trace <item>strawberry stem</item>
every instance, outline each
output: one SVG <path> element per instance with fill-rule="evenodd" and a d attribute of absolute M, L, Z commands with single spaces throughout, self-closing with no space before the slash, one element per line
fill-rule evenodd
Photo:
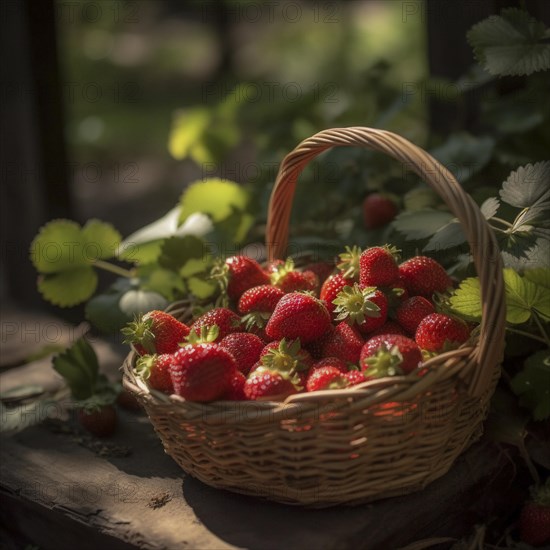
<path fill-rule="evenodd" d="M 93 263 L 96 267 L 110 272 L 121 276 L 127 278 L 132 278 L 136 275 L 131 271 L 108 262 L 101 260 L 97 260 Z"/>

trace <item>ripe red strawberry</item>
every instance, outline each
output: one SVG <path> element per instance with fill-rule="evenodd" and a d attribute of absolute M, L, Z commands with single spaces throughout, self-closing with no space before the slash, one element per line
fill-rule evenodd
<path fill-rule="evenodd" d="M 387 299 L 383 292 L 372 287 L 361 288 L 356 282 L 353 287 L 345 286 L 334 301 L 336 307 L 334 311 L 337 321 L 345 320 L 349 324 L 355 324 L 362 334 L 367 334 L 375 330 L 380 327 L 386 322 L 388 309 Z"/>
<path fill-rule="evenodd" d="M 274 310 L 279 300 L 284 296 L 285 292 L 276 286 L 268 285 L 263 285 L 251 288 L 244 292 L 238 302 L 238 310 L 242 315 L 254 312 L 263 312 L 272 313 Z"/>
<path fill-rule="evenodd" d="M 380 335 L 372 338 L 367 341 L 361 350 L 360 361 L 365 376 L 369 377 L 378 378 L 402 373 L 407 374 L 415 369 L 422 360 L 422 355 L 419 347 L 412 339 L 399 335 Z"/>
<path fill-rule="evenodd" d="M 251 400 L 264 400 L 281 401 L 290 395 L 297 393 L 302 389 L 297 375 L 287 372 L 281 372 L 259 364 L 258 368 L 253 368 L 244 386 L 244 392 L 247 398 Z"/>
<path fill-rule="evenodd" d="M 397 248 L 386 246 L 382 247 L 372 247 L 367 249 L 361 254 L 360 261 L 359 281 L 362 287 L 390 287 L 399 279 L 399 270 L 396 259 L 398 253 Z"/>
<path fill-rule="evenodd" d="M 289 342 L 284 339 L 283 340 L 271 342 L 264 347 L 260 354 L 260 361 L 261 365 L 283 372 L 297 372 L 302 381 L 302 374 L 305 374 L 314 363 L 313 359 L 308 350 L 301 348 L 299 339 Z"/>
<path fill-rule="evenodd" d="M 363 373 L 359 370 L 350 370 L 350 371 L 344 374 L 344 376 L 348 382 L 350 386 L 356 385 L 367 381 L 368 380 Z"/>
<path fill-rule="evenodd" d="M 320 299 L 324 301 L 328 311 L 332 315 L 336 306 L 333 302 L 337 297 L 340 291 L 346 286 L 353 286 L 354 282 L 353 279 L 344 277 L 342 273 L 339 272 L 327 278 L 321 288 L 320 295 Z"/>
<path fill-rule="evenodd" d="M 331 328 L 331 318 L 328 311 L 321 301 L 308 294 L 295 292 L 284 295 L 278 303 L 266 327 L 266 334 L 273 339 L 281 339 L 286 338 L 292 340 L 299 338 L 302 344 L 310 342 L 323 336 Z"/>
<path fill-rule="evenodd" d="M 452 280 L 441 265 L 436 261 L 431 258 L 424 256 L 416 256 L 402 263 L 399 267 L 399 273 L 404 283 L 406 288 L 411 296 L 420 295 L 430 300 L 435 292 L 445 292 L 448 288 L 452 286 Z"/>
<path fill-rule="evenodd" d="M 414 296 L 404 301 L 396 310 L 396 317 L 399 324 L 409 333 L 414 335 L 419 324 L 427 315 L 435 312 L 435 309 L 432 303 L 427 299 L 421 296 Z"/>
<path fill-rule="evenodd" d="M 348 325 L 346 322 L 340 322 L 324 341 L 321 347 L 323 357 L 337 357 L 342 360 L 350 363 L 357 364 L 360 356 L 361 350 L 364 344 L 364 341 L 356 327 Z"/>
<path fill-rule="evenodd" d="M 174 353 L 179 347 L 179 343 L 183 342 L 188 335 L 190 331 L 189 327 L 176 319 L 171 315 L 165 312 L 157 310 L 154 310 L 147 313 L 133 322 L 129 323 L 121 332 L 126 337 L 125 342 L 133 344 L 140 355 L 150 354 L 159 353 L 157 354 Z"/>
<path fill-rule="evenodd" d="M 246 381 L 246 377 L 241 371 L 236 371 L 231 380 L 229 389 L 218 399 L 222 400 L 235 401 L 239 401 L 248 400 L 244 392 L 244 386 Z"/>
<path fill-rule="evenodd" d="M 236 361 L 229 352 L 214 343 L 203 343 L 199 344 L 188 344 L 175 353 L 170 369 L 173 386 L 176 394 L 190 401 L 205 402 L 215 400 L 225 393 L 230 387 L 232 379 L 237 369 Z"/>
<path fill-rule="evenodd" d="M 317 262 L 306 265 L 303 270 L 304 272 L 309 271 L 313 272 L 317 277 L 320 285 L 322 285 L 324 282 L 331 274 L 334 271 L 335 267 L 334 263 L 328 262 Z"/>
<path fill-rule="evenodd" d="M 115 432 L 117 424 L 117 416 L 115 408 L 111 405 L 103 405 L 88 409 L 85 408 L 78 411 L 78 419 L 81 425 L 89 432 L 98 437 L 107 437 L 111 435 Z"/>
<path fill-rule="evenodd" d="M 308 392 L 332 389 L 341 389 L 348 386 L 348 382 L 343 373 L 337 368 L 330 366 L 326 366 L 317 369 L 311 372 L 307 379 L 306 388 Z"/>
<path fill-rule="evenodd" d="M 222 264 L 216 265 L 213 269 L 211 274 L 213 278 L 217 279 L 222 290 L 226 292 L 230 299 L 237 301 L 243 293 L 250 288 L 269 283 L 269 277 L 255 260 L 246 256 L 240 255 L 227 258 Z"/>
<path fill-rule="evenodd" d="M 326 367 L 336 368 L 343 374 L 348 373 L 348 368 L 345 361 L 337 357 L 326 357 L 314 363 L 310 371 L 309 376 L 316 370 Z"/>
<path fill-rule="evenodd" d="M 546 543 L 550 543 L 550 477 L 545 484 L 537 489 L 532 489 L 532 500 L 525 503 L 521 511 L 519 521 L 520 537 L 522 541 L 533 546 L 540 546 Z"/>
<path fill-rule="evenodd" d="M 415 335 L 415 339 L 417 343 L 421 348 L 430 352 L 442 352 L 457 348 L 469 338 L 470 330 L 467 324 L 463 321 L 457 318 L 448 315 L 437 313 L 432 313 L 425 317 L 418 325 Z"/>
<path fill-rule="evenodd" d="M 362 205 L 363 211 L 363 216 L 364 224 L 366 229 L 372 229 L 384 226 L 394 219 L 398 212 L 397 204 L 388 197 L 379 193 L 373 193 L 365 197 Z"/>
<path fill-rule="evenodd" d="M 198 334 L 200 333 L 202 327 L 211 327 L 215 325 L 218 327 L 219 331 L 216 341 L 219 341 L 229 334 L 237 332 L 243 332 L 244 329 L 241 322 L 241 318 L 234 312 L 226 308 L 214 308 L 204 314 L 194 321 L 190 328 Z"/>
<path fill-rule="evenodd" d="M 408 336 L 408 334 L 403 327 L 394 321 L 388 319 L 382 326 L 375 330 L 369 333 L 369 338 L 380 335 L 393 334 Z"/>
<path fill-rule="evenodd" d="M 288 258 L 286 262 L 282 265 L 277 266 L 276 271 L 272 272 L 270 276 L 272 284 L 287 293 L 298 291 L 318 291 L 319 287 L 319 280 L 316 274 L 311 271 L 296 271 L 292 258 Z"/>
<path fill-rule="evenodd" d="M 143 379 L 147 380 L 150 386 L 157 390 L 170 394 L 174 392 L 173 386 L 170 373 L 170 368 L 173 358 L 173 354 L 164 354 L 158 355 L 147 355 L 140 358 L 136 364 L 136 370 Z"/>
<path fill-rule="evenodd" d="M 252 366 L 259 360 L 260 354 L 264 346 L 264 342 L 256 335 L 248 333 L 233 333 L 226 336 L 220 341 L 219 345 L 231 353 L 235 360 L 238 368 L 244 375 L 248 374 Z"/>

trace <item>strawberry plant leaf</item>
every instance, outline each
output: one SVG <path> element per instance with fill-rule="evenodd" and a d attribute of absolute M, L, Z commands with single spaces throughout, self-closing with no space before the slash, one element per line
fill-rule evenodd
<path fill-rule="evenodd" d="M 528 280 L 534 283 L 547 289 L 550 289 L 550 268 L 537 268 L 535 269 L 529 269 L 524 272 L 524 277 Z"/>
<path fill-rule="evenodd" d="M 57 372 L 64 378 L 68 385 L 74 398 L 78 400 L 86 399 L 93 394 L 98 379 L 99 367 L 97 357 L 94 350 L 85 338 L 81 337 L 75 343 L 62 353 L 53 358 L 53 368 Z"/>
<path fill-rule="evenodd" d="M 501 252 L 515 258 L 527 258 L 529 251 L 535 247 L 537 242 L 537 234 L 534 232 L 532 227 L 525 226 L 516 228 L 511 231 L 501 232 L 497 232 L 496 235 Z"/>
<path fill-rule="evenodd" d="M 466 133 L 457 133 L 451 135 L 445 143 L 431 151 L 431 154 L 453 173 L 457 180 L 461 183 L 471 178 L 471 176 L 480 171 L 490 160 L 494 149 L 495 141 L 490 137 L 486 136 L 476 137 Z"/>
<path fill-rule="evenodd" d="M 502 10 L 500 14 L 491 16 L 473 26 L 467 34 L 467 40 L 473 48 L 475 57 L 479 62 L 490 74 L 502 76 L 515 76 L 528 75 L 538 71 L 550 69 L 550 45 L 544 42 L 546 31 L 544 24 L 538 21 L 525 11 L 517 8 L 508 8 Z"/>
<path fill-rule="evenodd" d="M 118 258 L 124 261 L 140 265 L 147 265 L 156 263 L 160 255 L 164 239 L 160 239 L 144 243 L 136 243 L 126 240 L 120 246 Z"/>
<path fill-rule="evenodd" d="M 119 309 L 126 315 L 132 318 L 135 316 L 146 313 L 149 311 L 159 309 L 163 309 L 168 305 L 168 301 L 162 295 L 157 292 L 135 289 L 137 290 L 131 289 L 124 293 L 120 298 L 118 304 Z"/>
<path fill-rule="evenodd" d="M 455 219 L 442 227 L 433 235 L 423 249 L 424 252 L 442 250 L 458 246 L 466 242 L 466 238 L 459 222 Z"/>
<path fill-rule="evenodd" d="M 209 259 L 208 252 L 205 242 L 201 239 L 192 235 L 188 235 L 183 237 L 172 237 L 164 241 L 161 248 L 161 253 L 158 260 L 159 265 L 164 268 L 177 272 L 182 267 L 191 259 L 201 260 L 206 263 Z"/>
<path fill-rule="evenodd" d="M 469 320 L 476 321 L 480 320 L 482 312 L 481 305 L 481 294 L 479 278 L 475 277 L 471 277 L 462 281 L 449 300 L 449 304 L 454 312 Z"/>
<path fill-rule="evenodd" d="M 247 190 L 243 187 L 232 181 L 214 178 L 192 183 L 183 193 L 180 200 L 181 211 L 179 221 L 184 222 L 192 213 L 201 212 L 210 216 L 214 222 L 218 222 L 228 217 L 232 212 L 232 208 L 241 211 L 245 210 L 250 200 L 250 196 Z"/>
<path fill-rule="evenodd" d="M 511 173 L 503 184 L 499 194 L 501 199 L 505 202 L 513 206 L 520 208 L 524 208 L 533 207 L 537 205 L 545 209 L 550 209 L 550 161 L 545 161 L 520 167 Z"/>
<path fill-rule="evenodd" d="M 88 261 L 98 259 L 105 259 L 112 258 L 116 253 L 122 238 L 120 234 L 111 224 L 95 219 L 91 219 L 85 225 L 82 230 L 82 235 L 85 241 L 85 254 Z"/>
<path fill-rule="evenodd" d="M 196 161 L 199 164 L 213 161 L 211 153 L 206 149 L 202 143 L 203 137 L 207 129 L 211 122 L 212 114 L 208 108 L 196 108 L 192 110 L 179 111 L 175 116 L 169 138 L 168 147 L 169 152 L 175 159 L 180 160 L 189 157 Z"/>
<path fill-rule="evenodd" d="M 98 295 L 92 298 L 86 303 L 85 312 L 86 319 L 102 332 L 107 333 L 115 332 L 119 330 L 132 320 L 132 317 L 125 314 L 119 309 L 119 302 L 122 295 L 130 288 L 129 283 L 126 288 L 118 290 L 112 285 L 107 293 Z"/>
<path fill-rule="evenodd" d="M 546 320 L 550 320 L 550 289 L 540 286 L 529 280 L 520 276 L 517 272 L 512 269 L 506 268 L 503 272 L 505 286 L 507 311 L 506 316 L 507 322 L 514 324 L 519 324 L 527 322 L 534 311 Z"/>
<path fill-rule="evenodd" d="M 480 211 L 487 220 L 492 218 L 497 212 L 500 205 L 499 200 L 495 197 L 490 197 L 483 202 L 480 207 Z"/>
<path fill-rule="evenodd" d="M 40 276 L 38 283 L 38 289 L 44 298 L 53 304 L 62 307 L 70 307 L 76 305 L 85 301 L 91 297 L 96 289 L 98 278 L 96 273 L 90 266 L 86 266 L 56 273 L 48 274 Z"/>
<path fill-rule="evenodd" d="M 195 296 L 200 299 L 205 299 L 210 297 L 214 295 L 218 288 L 216 284 L 198 277 L 193 276 L 188 279 L 187 282 L 190 292 Z"/>
<path fill-rule="evenodd" d="M 523 253 L 522 257 L 518 257 L 510 254 L 505 251 L 502 251 L 502 255 L 505 266 L 513 269 L 521 273 L 522 272 L 527 269 L 548 268 L 550 265 L 550 239 L 538 238 L 533 246 Z"/>
<path fill-rule="evenodd" d="M 88 263 L 84 253 L 85 240 L 80 227 L 76 222 L 64 219 L 52 220 L 42 227 L 37 235 L 31 243 L 30 252 L 31 261 L 39 273 L 50 274 L 83 266 Z"/>
<path fill-rule="evenodd" d="M 515 376 L 511 382 L 511 387 L 514 393 L 520 397 L 520 404 L 532 410 L 533 418 L 538 421 L 547 420 L 550 416 L 550 350 L 542 350 L 528 357 L 524 364 L 524 369 Z"/>
<path fill-rule="evenodd" d="M 412 212 L 404 212 L 398 215 L 391 224 L 393 228 L 403 234 L 406 240 L 416 240 L 430 237 L 440 229 L 450 222 L 451 222 L 454 216 L 448 212 L 437 210 L 425 209 Z"/>
<path fill-rule="evenodd" d="M 151 266 L 147 266 L 147 269 L 139 269 L 138 274 L 141 280 L 141 289 L 157 292 L 170 301 L 174 301 L 182 297 L 186 290 L 185 284 L 182 278 L 176 272 L 163 268 Z"/>

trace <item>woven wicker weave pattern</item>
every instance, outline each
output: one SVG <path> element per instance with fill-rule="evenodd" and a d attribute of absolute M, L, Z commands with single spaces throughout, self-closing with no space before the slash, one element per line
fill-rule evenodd
<path fill-rule="evenodd" d="M 184 470 L 212 486 L 288 503 L 320 507 L 340 503 L 354 504 L 415 491 L 447 472 L 458 455 L 480 436 L 489 401 L 497 382 L 504 341 L 504 307 L 502 269 L 497 243 L 479 209 L 450 173 L 427 153 L 401 137 L 386 131 L 357 127 L 323 131 L 304 141 L 283 160 L 270 203 L 266 241 L 271 258 L 283 257 L 288 239 L 288 225 L 297 178 L 307 163 L 320 153 L 334 146 L 362 146 L 388 154 L 421 176 L 443 199 L 461 223 L 469 243 L 481 284 L 483 318 L 478 339 L 469 342 L 457 350 L 440 355 L 424 364 L 430 368 L 425 376 L 412 375 L 371 381 L 349 389 L 297 394 L 283 402 L 234 402 L 194 403 L 151 390 L 134 374 L 135 353 L 130 353 L 123 366 L 125 386 L 136 394 L 143 404 L 168 453 Z M 191 314 L 184 304 L 177 304 L 167 310 L 185 320 Z"/>

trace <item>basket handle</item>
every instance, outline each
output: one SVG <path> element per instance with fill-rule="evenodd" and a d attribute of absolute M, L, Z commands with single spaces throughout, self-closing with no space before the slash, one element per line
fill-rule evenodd
<path fill-rule="evenodd" d="M 287 248 L 290 216 L 297 179 L 307 163 L 321 153 L 333 147 L 346 146 L 359 146 L 384 153 L 400 161 L 430 185 L 440 196 L 461 224 L 470 247 L 476 269 L 480 280 L 482 308 L 479 342 L 475 349 L 473 358 L 478 367 L 474 369 L 469 389 L 471 395 L 480 397 L 489 385 L 496 366 L 501 362 L 504 345 L 505 301 L 504 297 L 501 255 L 494 235 L 478 207 L 449 171 L 424 150 L 398 135 L 387 131 L 365 127 L 350 127 L 324 130 L 303 141 L 282 160 L 269 203 L 266 238 L 269 259 L 282 258 Z"/>

